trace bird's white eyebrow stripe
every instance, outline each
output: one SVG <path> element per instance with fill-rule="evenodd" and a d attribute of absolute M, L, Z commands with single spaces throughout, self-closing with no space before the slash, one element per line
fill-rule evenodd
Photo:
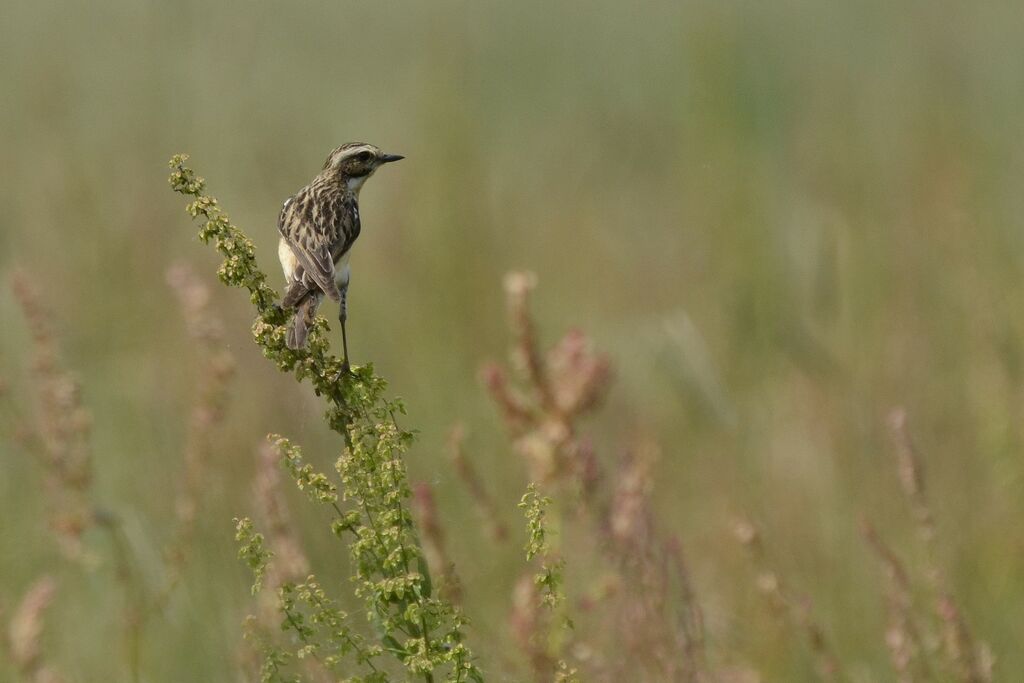
<path fill-rule="evenodd" d="M 368 145 L 361 145 L 359 146 L 344 150 L 340 158 L 345 159 L 349 158 L 364 151 L 373 151 L 372 147 Z"/>

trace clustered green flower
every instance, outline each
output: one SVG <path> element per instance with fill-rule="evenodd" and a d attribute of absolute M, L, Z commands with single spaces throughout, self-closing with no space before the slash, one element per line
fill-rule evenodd
<path fill-rule="evenodd" d="M 563 559 L 550 560 L 550 550 L 546 520 L 547 509 L 551 503 L 551 499 L 538 493 L 535 483 L 530 483 L 518 506 L 523 509 L 527 522 L 528 541 L 525 545 L 526 557 L 528 562 L 539 556 L 543 559 L 540 570 L 534 577 L 535 582 L 541 590 L 541 602 L 546 606 L 553 609 L 566 598 L 562 587 L 564 563 Z"/>
<path fill-rule="evenodd" d="M 224 259 L 217 273 L 224 284 L 247 289 L 258 316 L 251 330 L 264 355 L 300 381 L 307 380 L 327 402 L 326 419 L 330 427 L 344 437 L 346 446 L 335 466 L 341 487 L 304 460 L 300 449 L 281 436 L 270 436 L 280 452 L 284 468 L 313 502 L 331 507 L 333 534 L 349 539 L 356 595 L 365 601 L 366 614 L 379 637 L 379 644 L 368 645 L 363 636 L 349 627 L 347 616 L 312 575 L 300 584 L 285 583 L 279 590 L 278 605 L 284 630 L 294 633 L 296 645 L 292 650 L 265 641 L 254 628 L 248 634 L 263 655 L 261 678 L 265 683 L 302 680 L 298 674 L 287 673 L 297 660 L 312 658 L 332 672 L 353 666 L 362 668 L 366 675 L 343 679 L 351 682 L 377 683 L 389 680 L 380 659 L 387 656 L 397 659 L 408 673 L 433 682 L 435 674 L 443 674 L 447 681 L 483 681 L 462 635 L 466 620 L 451 604 L 433 595 L 431 580 L 407 503 L 411 494 L 403 458 L 415 436 L 397 426 L 396 414 L 405 414 L 401 402 L 385 398 L 386 382 L 375 375 L 371 365 L 355 367 L 350 375 L 342 372 L 342 360 L 330 354 L 325 319 L 317 318 L 304 350 L 291 350 L 285 343 L 286 314 L 276 303 L 278 296 L 256 264 L 254 244 L 228 218 L 214 198 L 203 194 L 206 183 L 185 165 L 185 154 L 172 158 L 170 182 L 175 191 L 192 198 L 186 209 L 193 218 L 204 221 L 198 236 L 205 243 L 213 243 Z M 255 573 L 254 593 L 259 591 L 271 557 L 249 519 L 236 521 L 240 555 Z"/>
<path fill-rule="evenodd" d="M 540 604 L 554 613 L 561 611 L 560 632 L 552 631 L 548 634 L 549 640 L 558 641 L 560 637 L 574 628 L 573 622 L 566 612 L 564 603 L 566 599 L 563 582 L 564 559 L 555 557 L 549 542 L 550 533 L 547 524 L 547 510 L 552 502 L 551 498 L 539 494 L 535 483 L 530 483 L 518 506 L 523 509 L 527 522 L 527 541 L 524 547 L 528 563 L 537 557 L 542 558 L 539 570 L 534 576 L 534 581 L 540 592 Z M 554 679 L 556 683 L 579 683 L 578 671 L 570 666 L 564 661 L 558 660 Z"/>
<path fill-rule="evenodd" d="M 240 545 L 239 558 L 244 560 L 254 574 L 254 582 L 251 590 L 254 595 L 261 591 L 264 576 L 272 554 L 264 548 L 264 535 L 255 531 L 249 518 L 236 519 L 236 540 Z"/>
<path fill-rule="evenodd" d="M 278 435 L 271 435 L 267 437 L 273 442 L 281 456 L 282 463 L 294 480 L 299 489 L 305 491 L 312 501 L 322 503 L 336 503 L 338 499 L 337 487 L 332 483 L 327 475 L 314 471 L 313 465 L 304 462 L 300 448 L 291 444 L 289 440 Z"/>

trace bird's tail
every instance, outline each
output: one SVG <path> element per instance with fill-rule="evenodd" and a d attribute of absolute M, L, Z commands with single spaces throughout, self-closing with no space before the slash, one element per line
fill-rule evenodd
<path fill-rule="evenodd" d="M 288 326 L 286 340 L 286 344 L 290 349 L 297 350 L 304 348 L 307 340 L 308 332 L 314 321 L 316 313 L 320 303 L 321 297 L 311 293 L 297 303 L 294 314 Z"/>

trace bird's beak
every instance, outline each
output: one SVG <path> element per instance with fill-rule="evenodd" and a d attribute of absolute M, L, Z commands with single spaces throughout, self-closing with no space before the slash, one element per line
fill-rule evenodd
<path fill-rule="evenodd" d="M 395 162 L 405 158 L 404 156 L 395 154 L 384 154 L 380 156 L 381 163 L 386 163 Z"/>

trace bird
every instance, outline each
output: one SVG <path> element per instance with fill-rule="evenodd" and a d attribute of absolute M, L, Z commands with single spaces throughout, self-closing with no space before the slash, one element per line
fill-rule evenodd
<path fill-rule="evenodd" d="M 344 355 L 343 370 L 350 371 L 346 329 L 347 311 L 347 296 L 351 273 L 349 263 L 350 250 L 362 230 L 358 202 L 360 191 L 366 181 L 380 166 L 404 159 L 402 155 L 385 153 L 374 145 L 353 141 L 335 148 L 328 156 L 321 171 L 304 187 L 284 201 L 278 220 L 279 241 L 278 254 L 286 282 L 281 308 L 295 310 L 287 326 L 286 343 L 290 349 L 299 350 L 305 347 L 309 330 L 324 296 L 338 302 Z"/>

